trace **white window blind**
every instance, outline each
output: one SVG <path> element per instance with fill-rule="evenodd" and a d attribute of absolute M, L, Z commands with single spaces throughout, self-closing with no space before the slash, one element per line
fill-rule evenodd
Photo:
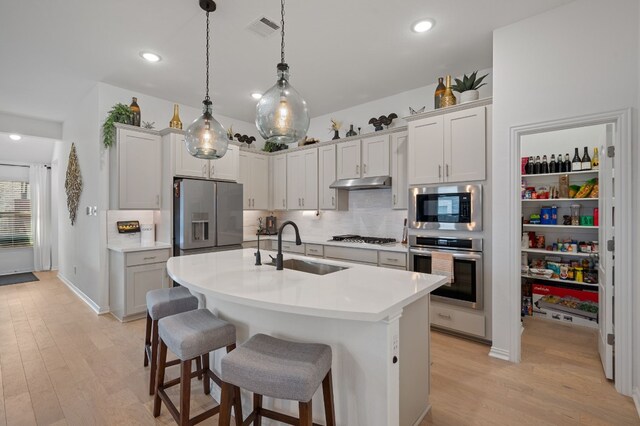
<path fill-rule="evenodd" d="M 8 181 L 0 181 L 0 248 L 15 247 L 23 247 L 32 246 L 31 211 L 30 187 L 28 182 Z"/>

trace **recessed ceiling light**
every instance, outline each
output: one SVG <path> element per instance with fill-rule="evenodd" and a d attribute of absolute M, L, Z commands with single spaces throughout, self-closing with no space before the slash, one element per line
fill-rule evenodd
<path fill-rule="evenodd" d="M 251 92 L 251 97 L 256 100 L 258 100 L 262 98 L 262 94 L 258 92 L 253 92 L 252 94 Z"/>
<path fill-rule="evenodd" d="M 412 30 L 417 33 L 423 33 L 428 31 L 434 27 L 435 23 L 432 19 L 424 19 L 417 22 L 412 25 Z"/>
<path fill-rule="evenodd" d="M 10 133 L 9 138 L 14 141 L 18 141 L 22 139 L 22 137 L 20 135 L 16 134 L 11 134 Z"/>
<path fill-rule="evenodd" d="M 147 61 L 153 63 L 158 62 L 162 59 L 161 58 L 160 56 L 156 54 L 151 52 L 147 52 L 143 51 L 144 52 L 140 52 L 140 56 Z"/>

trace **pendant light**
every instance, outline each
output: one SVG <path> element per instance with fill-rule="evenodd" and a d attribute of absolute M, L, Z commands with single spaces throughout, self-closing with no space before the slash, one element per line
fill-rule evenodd
<path fill-rule="evenodd" d="M 209 96 L 209 34 L 210 30 L 209 19 L 209 13 L 216 10 L 216 5 L 214 1 L 210 0 L 199 0 L 200 7 L 206 12 L 206 94 L 203 103 L 203 114 L 189 125 L 186 131 L 185 138 L 185 144 L 188 151 L 192 156 L 203 159 L 218 159 L 224 156 L 228 147 L 228 137 L 226 131 L 218 121 L 212 116 L 212 103 Z"/>
<path fill-rule="evenodd" d="M 284 52 L 285 42 L 284 0 L 281 0 L 281 60 L 277 67 L 277 83 L 262 96 L 256 107 L 256 125 L 260 133 L 268 142 L 283 143 L 297 142 L 305 137 L 309 126 L 310 120 L 306 102 L 300 95 L 289 83 L 289 67 L 285 61 L 285 56 Z"/>

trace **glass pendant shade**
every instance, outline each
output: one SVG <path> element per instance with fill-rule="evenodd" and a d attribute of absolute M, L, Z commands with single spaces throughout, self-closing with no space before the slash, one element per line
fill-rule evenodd
<path fill-rule="evenodd" d="M 309 128 L 310 120 L 306 102 L 300 95 L 289 83 L 289 67 L 281 62 L 278 66 L 278 79 L 275 85 L 264 94 L 256 106 L 256 125 L 263 138 L 270 142 L 287 144 L 299 141 L 305 137 Z"/>
<path fill-rule="evenodd" d="M 185 144 L 188 151 L 192 156 L 203 159 L 218 159 L 222 157 L 226 154 L 228 146 L 228 137 L 226 131 L 218 121 L 213 117 L 211 103 L 210 101 L 204 101 L 203 114 L 189 125 L 186 131 L 185 138 Z"/>

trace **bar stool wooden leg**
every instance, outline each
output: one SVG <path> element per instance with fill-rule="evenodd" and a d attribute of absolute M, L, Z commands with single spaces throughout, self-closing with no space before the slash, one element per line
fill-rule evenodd
<path fill-rule="evenodd" d="M 219 417 L 219 426 L 230 426 L 231 407 L 233 398 L 234 391 L 232 385 L 231 385 L 223 381 L 221 388 L 221 397 Z"/>
<path fill-rule="evenodd" d="M 239 387 L 234 386 L 233 393 L 234 391 L 233 398 L 234 414 L 235 422 L 236 426 L 243 426 L 243 419 L 241 399 L 241 392 Z"/>
<path fill-rule="evenodd" d="M 202 361 L 202 365 L 203 387 L 205 395 L 210 395 L 211 384 L 211 380 L 208 373 L 210 365 L 209 355 L 208 353 L 201 356 Z M 199 357 L 196 359 L 198 360 L 201 358 Z"/>
<path fill-rule="evenodd" d="M 335 426 L 335 411 L 333 394 L 332 377 L 331 368 L 325 377 L 322 382 L 324 406 L 325 410 L 326 426 Z"/>
<path fill-rule="evenodd" d="M 312 415 L 312 402 L 311 400 L 307 402 L 299 402 L 299 415 L 300 419 L 299 426 L 313 426 Z"/>
<path fill-rule="evenodd" d="M 147 311 L 146 324 L 145 336 L 144 357 L 144 367 L 147 367 L 149 363 L 148 355 L 147 352 L 147 348 L 150 347 L 151 341 L 151 318 L 148 312 Z"/>
<path fill-rule="evenodd" d="M 191 375 L 191 360 L 181 361 L 180 397 L 180 426 L 189 426 L 190 406 Z"/>
<path fill-rule="evenodd" d="M 162 387 L 164 384 L 165 369 L 167 354 L 167 347 L 164 342 L 160 342 L 160 363 L 159 367 L 157 371 L 157 380 L 158 388 Z M 159 417 L 161 410 L 161 401 L 159 391 L 157 388 L 155 391 L 153 413 L 154 417 Z"/>
<path fill-rule="evenodd" d="M 202 380 L 203 379 L 202 368 L 201 357 L 196 357 L 196 371 L 198 371 L 198 380 Z"/>
<path fill-rule="evenodd" d="M 155 383 L 157 366 L 158 358 L 158 343 L 159 339 L 158 332 L 158 321 L 153 320 L 152 323 L 151 353 L 151 360 L 150 379 L 149 394 L 152 395 L 155 393 Z"/>
<path fill-rule="evenodd" d="M 253 422 L 253 426 L 261 426 L 262 424 L 262 417 L 260 413 L 260 411 L 262 407 L 262 399 L 263 399 L 262 395 L 254 393 L 253 398 L 253 408 L 255 413 L 255 417 Z"/>

